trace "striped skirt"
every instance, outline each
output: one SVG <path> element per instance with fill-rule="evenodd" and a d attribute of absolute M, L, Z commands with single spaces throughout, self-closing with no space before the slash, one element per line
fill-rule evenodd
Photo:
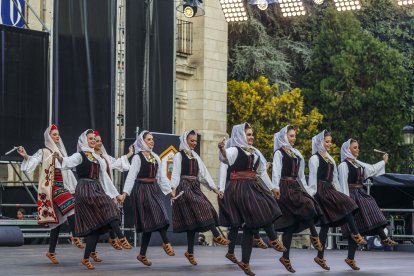
<path fill-rule="evenodd" d="M 332 183 L 320 180 L 319 179 L 317 186 L 317 192 L 315 195 L 315 199 L 318 203 L 322 211 L 322 213 L 320 225 L 328 226 L 333 227 L 342 226 L 346 221 L 346 216 L 355 213 L 358 207 L 354 200 L 348 196 L 340 192 L 335 189 Z"/>
<path fill-rule="evenodd" d="M 232 183 L 228 180 L 225 185 L 225 190 L 223 198 L 221 200 L 218 196 L 219 216 L 219 225 L 225 227 L 238 227 L 242 225 L 238 222 L 234 222 L 233 223 L 231 214 L 235 212 L 228 209 L 234 207 L 227 203 L 230 199 L 231 198 L 229 190 L 229 185 Z"/>
<path fill-rule="evenodd" d="M 56 206 L 63 216 L 75 208 L 75 201 L 73 196 L 68 190 L 64 188 L 64 185 L 62 181 L 56 181 L 56 179 L 53 183 L 52 191 L 52 195 L 53 201 Z"/>
<path fill-rule="evenodd" d="M 231 179 L 224 194 L 224 202 L 228 220 L 231 224 L 231 226 L 242 226 L 246 228 L 253 229 L 261 228 L 275 222 L 282 214 L 277 202 L 271 193 L 260 180 L 256 178 L 256 172 L 251 173 L 237 172 L 231 174 Z"/>
<path fill-rule="evenodd" d="M 201 190 L 199 181 L 198 181 L 197 177 L 189 176 L 182 176 L 176 191 L 177 196 L 183 190 L 183 195 L 176 199 L 173 204 L 172 209 L 173 231 L 177 233 L 190 231 L 205 232 L 213 225 L 218 225 L 218 216 L 213 206 Z"/>
<path fill-rule="evenodd" d="M 78 182 L 75 193 L 76 197 L 75 206 L 75 236 L 80 237 L 85 236 L 97 230 L 103 232 L 110 230 L 109 223 L 119 218 L 118 213 L 117 206 L 110 197 L 106 195 L 99 181 L 99 180 L 86 179 L 82 178 Z"/>
<path fill-rule="evenodd" d="M 355 188 L 349 188 L 350 193 L 350 197 L 355 201 L 359 208 L 357 212 L 354 214 L 356 225 L 360 233 L 364 235 L 368 235 L 372 234 L 371 231 L 380 227 L 383 228 L 387 225 L 387 221 L 376 202 L 374 198 L 366 193 L 361 184 L 361 187 Z M 350 231 L 348 225 L 343 225 L 342 230 L 344 236 L 349 236 Z"/>
<path fill-rule="evenodd" d="M 318 223 L 319 218 L 322 214 L 322 211 L 317 203 L 308 193 L 304 192 L 302 188 L 295 178 L 291 177 L 282 177 L 280 184 L 280 199 L 277 201 L 283 215 L 279 220 L 278 218 L 275 229 L 282 232 L 287 228 L 294 227 L 293 233 L 297 233 L 309 228 L 309 222 Z"/>
<path fill-rule="evenodd" d="M 153 232 L 162 229 L 167 229 L 169 226 L 169 221 L 166 209 L 163 202 L 164 196 L 158 184 L 154 181 L 146 181 L 137 179 L 131 194 L 131 199 L 135 225 L 137 233 L 146 232 Z"/>

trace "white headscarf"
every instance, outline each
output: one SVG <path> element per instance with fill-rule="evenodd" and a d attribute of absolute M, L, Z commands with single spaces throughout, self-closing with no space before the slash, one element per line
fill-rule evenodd
<path fill-rule="evenodd" d="M 345 161 L 347 158 L 355 160 L 358 159 L 351 153 L 350 149 L 351 141 L 353 139 L 350 139 L 348 140 L 342 144 L 341 151 L 341 162 Z"/>
<path fill-rule="evenodd" d="M 152 133 L 146 130 L 143 130 L 138 136 L 133 145 L 134 145 L 135 150 L 135 154 L 138 154 L 139 152 L 144 151 L 152 152 L 152 151 L 145 142 L 143 136 L 147 133 L 152 134 Z"/>
<path fill-rule="evenodd" d="M 334 160 L 326 150 L 324 146 L 325 133 L 328 131 L 324 130 L 312 138 L 312 154 L 316 154 L 318 152 L 325 153 L 326 157 L 329 158 L 335 165 L 335 161 Z"/>
<path fill-rule="evenodd" d="M 274 152 L 283 147 L 288 149 L 292 151 L 297 156 L 302 159 L 303 159 L 303 157 L 300 152 L 291 145 L 288 141 L 287 135 L 288 131 L 288 128 L 292 126 L 290 125 L 288 125 L 283 128 L 277 133 L 274 134 Z"/>
<path fill-rule="evenodd" d="M 258 149 L 253 146 L 248 144 L 247 142 L 247 138 L 245 133 L 245 129 L 247 122 L 238 125 L 234 125 L 232 129 L 232 133 L 230 138 L 228 142 L 230 148 L 231 147 L 238 147 L 250 149 L 253 149 L 260 159 L 260 161 L 265 167 L 267 162 L 265 157 L 263 155 Z"/>
<path fill-rule="evenodd" d="M 88 129 L 81 134 L 78 139 L 77 150 L 79 152 L 81 151 L 94 153 L 94 148 L 89 147 L 87 140 L 87 132 L 91 129 Z"/>
<path fill-rule="evenodd" d="M 50 135 L 51 129 L 53 125 L 51 125 L 45 130 L 44 135 L 44 137 L 45 147 L 49 149 L 53 152 L 58 152 L 62 157 L 66 157 L 68 156 L 64 145 L 61 137 L 60 136 L 59 142 L 55 143 L 52 139 Z"/>

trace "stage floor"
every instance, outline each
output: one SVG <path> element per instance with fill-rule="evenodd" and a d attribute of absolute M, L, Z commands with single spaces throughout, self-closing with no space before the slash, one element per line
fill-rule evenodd
<path fill-rule="evenodd" d="M 244 275 L 237 265 L 230 263 L 224 256 L 226 252 L 226 247 L 209 247 L 199 246 L 195 248 L 195 254 L 199 265 L 191 266 L 183 255 L 186 248 L 181 246 L 175 248 L 176 256 L 170 257 L 165 254 L 161 247 L 150 247 L 147 256 L 154 264 L 150 267 L 145 267 L 135 259 L 139 248 L 128 250 L 116 251 L 106 244 L 99 243 L 98 251 L 104 262 L 95 265 L 96 269 L 89 272 L 80 262 L 83 250 L 67 245 L 59 245 L 56 252 L 60 261 L 58 265 L 52 265 L 44 255 L 47 249 L 46 245 L 28 245 L 21 247 L 0 247 L 0 275 L 131 275 L 203 275 Z M 361 267 L 360 271 L 352 271 L 344 262 L 346 251 L 342 250 L 327 250 L 326 258 L 331 268 L 329 272 L 323 271 L 313 260 L 316 251 L 303 249 L 293 249 L 291 253 L 292 266 L 297 270 L 296 274 L 307 275 L 315 275 L 321 273 L 328 275 L 348 275 L 352 273 L 356 275 L 414 275 L 414 252 L 375 252 L 364 251 L 357 252 L 357 263 Z M 279 262 L 280 253 L 270 249 L 265 250 L 254 248 L 251 263 L 253 271 L 258 275 L 292 275 L 285 270 Z M 236 252 L 240 255 L 240 248 L 236 248 Z"/>

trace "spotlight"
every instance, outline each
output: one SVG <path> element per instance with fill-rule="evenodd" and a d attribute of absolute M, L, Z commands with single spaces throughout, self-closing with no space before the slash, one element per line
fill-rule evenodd
<path fill-rule="evenodd" d="M 268 2 L 265 0 L 258 0 L 257 3 L 257 7 L 261 10 L 266 10 L 268 7 Z"/>
<path fill-rule="evenodd" d="M 284 17 L 301 16 L 305 15 L 306 13 L 302 0 L 279 0 L 281 10 Z"/>
<path fill-rule="evenodd" d="M 247 21 L 248 17 L 244 0 L 220 0 L 220 3 L 225 17 L 227 22 L 238 22 Z"/>
<path fill-rule="evenodd" d="M 348 0 L 334 0 L 334 1 L 337 11 L 341 12 L 342 11 L 360 10 L 361 9 L 361 5 L 360 1 Z"/>
<path fill-rule="evenodd" d="M 202 5 L 203 1 L 201 0 L 183 0 L 181 4 L 178 6 L 177 6 L 176 10 L 184 14 L 185 17 L 190 18 L 196 16 L 203 16 L 205 13 L 204 8 Z"/>
<path fill-rule="evenodd" d="M 414 4 L 414 1 L 412 0 L 406 0 L 402 1 L 401 0 L 397 1 L 397 4 L 400 6 L 406 6 Z"/>

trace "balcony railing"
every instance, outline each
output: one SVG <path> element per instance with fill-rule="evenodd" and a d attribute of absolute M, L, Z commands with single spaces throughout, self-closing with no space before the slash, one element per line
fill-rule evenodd
<path fill-rule="evenodd" d="M 194 23 L 183 20 L 178 19 L 177 22 L 177 33 L 176 48 L 177 54 L 183 56 L 187 56 L 192 55 L 193 30 L 193 24 Z"/>

